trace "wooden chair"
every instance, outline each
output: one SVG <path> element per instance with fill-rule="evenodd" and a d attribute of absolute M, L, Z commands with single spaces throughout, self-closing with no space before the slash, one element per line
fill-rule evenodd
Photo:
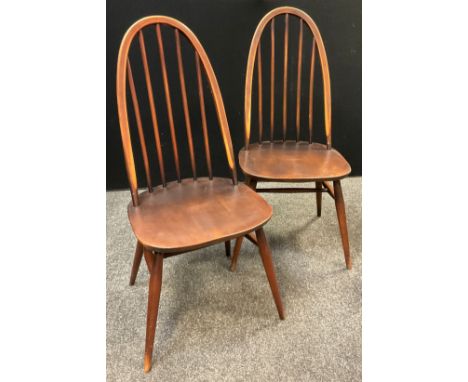
<path fill-rule="evenodd" d="M 272 210 L 266 201 L 244 184 L 238 184 L 230 134 L 220 89 L 210 62 L 205 51 L 194 33 L 180 21 L 164 16 L 152 16 L 141 19 L 132 25 L 126 33 L 120 47 L 117 68 L 117 97 L 119 118 L 126 168 L 129 180 L 132 200 L 128 207 L 128 215 L 137 243 L 130 284 L 134 283 L 143 254 L 150 272 L 144 369 L 147 373 L 151 368 L 153 347 L 162 280 L 163 260 L 168 257 L 191 251 L 221 242 L 226 242 L 252 231 L 256 231 L 262 260 L 280 318 L 284 319 L 283 308 L 272 262 L 270 250 L 262 227 L 271 218 Z M 177 177 L 176 181 L 167 181 L 165 173 L 168 158 L 163 155 L 164 150 L 155 102 L 154 82 L 151 78 L 149 60 L 145 43 L 144 27 L 146 35 L 155 33 L 162 76 L 173 157 Z M 134 68 L 130 62 L 129 52 L 134 39 L 138 40 L 145 85 L 149 111 L 151 118 L 162 185 L 153 187 L 149 158 L 143 126 L 142 110 L 137 93 Z M 229 167 L 233 179 L 218 178 L 213 176 L 203 85 L 202 72 L 206 75 L 212 94 Z M 184 115 L 186 138 L 176 134 L 168 72 L 166 66 L 165 51 L 161 32 L 163 28 L 172 29 L 174 38 L 181 98 Z M 191 121 L 188 102 L 180 34 L 185 37 L 193 50 L 196 67 L 201 123 Z M 148 190 L 139 194 L 134 154 L 131 138 L 127 100 L 127 82 L 129 89 L 140 143 Z M 197 124 L 201 125 L 208 172 L 208 177 L 198 177 L 192 127 Z M 178 141 L 187 142 L 193 178 L 181 179 Z"/>
<path fill-rule="evenodd" d="M 341 154 L 331 147 L 331 95 L 329 69 L 324 45 L 319 30 L 310 16 L 298 9 L 291 7 L 279 7 L 266 14 L 259 23 L 252 39 L 248 58 L 245 82 L 244 116 L 245 120 L 245 147 L 240 150 L 239 157 L 240 166 L 246 177 L 246 184 L 258 192 L 316 192 L 317 215 L 321 216 L 322 193 L 328 193 L 335 201 L 346 265 L 349 270 L 352 266 L 349 247 L 345 209 L 340 180 L 351 173 L 351 167 Z M 297 52 L 296 98 L 295 123 L 294 129 L 288 125 L 287 109 L 288 101 L 288 53 L 290 16 L 295 16 L 299 22 Z M 301 88 L 304 23 L 312 33 L 308 91 L 308 141 L 301 140 Z M 313 104 L 315 63 L 317 53 L 321 65 L 324 107 L 324 118 L 326 145 L 313 142 Z M 275 23 L 284 22 L 284 49 L 281 58 L 283 62 L 282 95 L 282 115 L 281 132 L 275 125 Z M 270 76 L 269 135 L 264 129 L 263 93 L 261 36 L 269 23 Z M 255 64 L 257 68 L 258 142 L 251 143 L 252 82 Z M 256 188 L 257 181 L 294 182 L 315 182 L 315 188 Z M 241 236 L 236 242 L 231 262 L 231 271 L 235 270 L 243 238 Z M 295 140 L 287 140 L 287 131 L 295 133 Z M 281 140 L 275 140 L 275 133 L 282 133 Z M 246 238 L 255 243 L 255 239 L 249 234 Z M 269 140 L 264 140 L 265 135 L 269 136 Z"/>

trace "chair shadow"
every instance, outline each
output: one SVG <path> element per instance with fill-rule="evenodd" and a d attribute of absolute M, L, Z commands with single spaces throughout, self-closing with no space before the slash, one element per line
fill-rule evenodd
<path fill-rule="evenodd" d="M 254 295 L 257 288 L 248 288 L 241 286 L 242 291 L 236 291 L 235 293 L 243 293 L 241 300 L 243 304 L 251 304 L 252 307 L 245 306 L 236 308 L 234 298 L 231 305 L 222 303 L 229 298 L 229 288 L 222 286 L 209 289 L 205 288 L 212 277 L 216 275 L 219 269 L 225 269 L 227 278 L 243 273 L 239 268 L 233 273 L 229 271 L 230 259 L 226 257 L 223 243 L 213 245 L 181 256 L 191 256 L 186 264 L 175 262 L 173 273 L 181 278 L 175 283 L 174 299 L 182 303 L 174 304 L 169 310 L 165 327 L 166 335 L 160 344 L 162 352 L 158 352 L 158 357 L 161 361 L 166 355 L 174 351 L 173 345 L 174 334 L 184 320 L 184 316 L 202 303 L 205 317 L 221 314 L 228 317 L 227 322 L 237 322 L 252 319 L 260 320 L 254 330 L 262 330 L 281 323 L 278 316 L 266 275 L 264 275 L 265 288 L 260 293 L 269 293 L 262 297 Z M 267 239 L 273 254 L 277 279 L 280 286 L 281 294 L 287 317 L 287 310 L 288 302 L 293 300 L 292 296 L 298 296 L 308 292 L 303 289 L 303 280 L 293 268 L 289 267 L 288 261 L 277 261 L 285 256 L 275 254 L 275 248 L 280 248 L 286 236 L 292 241 L 319 219 L 318 215 L 304 221 L 299 227 L 295 227 L 287 231 L 282 231 L 281 235 L 266 232 Z M 244 266 L 248 269 L 253 266 L 255 261 L 261 264 L 260 256 L 248 256 L 248 253 L 258 254 L 256 247 L 245 239 L 242 248 L 245 256 L 240 255 L 240 262 L 244 257 Z M 252 334 L 250 329 L 246 328 L 235 340 L 243 341 Z M 210 322 L 202 319 L 199 323 L 202 331 L 211 329 Z M 341 273 L 344 269 L 336 269 L 321 275 L 320 277 L 325 277 Z M 225 330 L 219 331 L 221 336 L 228 337 L 231 330 L 229 325 L 225 325 Z M 188 277 L 182 276 L 187 270 L 187 266 L 195 272 Z M 211 263 L 210 271 L 206 272 L 205 263 Z M 283 284 L 289 287 L 281 288 Z M 226 282 L 230 282 L 229 278 Z"/>

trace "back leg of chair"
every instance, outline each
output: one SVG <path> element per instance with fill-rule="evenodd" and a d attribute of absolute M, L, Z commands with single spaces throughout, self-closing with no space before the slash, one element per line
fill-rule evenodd
<path fill-rule="evenodd" d="M 226 257 L 230 257 L 231 253 L 231 244 L 230 240 L 229 240 L 225 242 L 225 247 Z"/>
<path fill-rule="evenodd" d="M 260 254 L 270 286 L 280 319 L 284 321 L 284 311 L 282 303 L 278 284 L 276 278 L 275 272 L 271 256 L 271 252 L 265 235 L 262 227 L 256 231 L 257 240 Z"/>
<path fill-rule="evenodd" d="M 317 212 L 317 216 L 319 217 L 321 216 L 322 202 L 322 192 L 320 191 L 316 191 L 316 198 Z M 323 185 L 322 182 L 316 182 L 316 188 L 318 189 L 322 189 Z"/>
<path fill-rule="evenodd" d="M 244 237 L 240 237 L 236 239 L 233 256 L 232 256 L 230 269 L 233 273 L 236 269 L 236 266 L 242 244 L 243 238 Z M 257 179 L 251 177 L 247 175 L 246 174 L 245 180 L 245 184 L 255 191 L 256 189 L 257 183 Z"/>
<path fill-rule="evenodd" d="M 335 204 L 337 213 L 340 231 L 344 253 L 347 270 L 352 268 L 352 262 L 350 252 L 348 234 L 346 218 L 344 198 L 343 197 L 340 181 L 338 180 L 334 182 Z"/>
<path fill-rule="evenodd" d="M 145 348 L 144 367 L 145 373 L 150 372 L 152 365 L 152 358 L 156 327 L 159 305 L 162 281 L 163 263 L 164 254 L 158 253 L 154 254 L 145 248 L 145 255 L 147 254 L 153 258 L 152 264 L 152 268 L 150 272 L 149 289 L 148 298 L 147 317 L 146 340 Z"/>
<path fill-rule="evenodd" d="M 143 253 L 143 247 L 142 245 L 138 240 L 134 256 L 133 264 L 131 272 L 130 282 L 129 285 L 132 286 L 135 284 L 136 279 L 140 265 L 142 259 Z"/>

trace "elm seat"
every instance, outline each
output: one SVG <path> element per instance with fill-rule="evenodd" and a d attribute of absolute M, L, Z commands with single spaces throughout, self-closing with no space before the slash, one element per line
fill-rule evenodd
<path fill-rule="evenodd" d="M 351 168 L 347 161 L 339 152 L 334 149 L 327 149 L 326 145 L 315 143 L 288 141 L 284 142 L 263 142 L 260 144 L 250 144 L 248 150 L 242 148 L 239 153 L 239 161 L 242 171 L 249 176 L 261 179 L 279 181 L 305 181 L 328 180 L 335 180 L 343 178 L 351 173 Z"/>
<path fill-rule="evenodd" d="M 247 186 L 243 184 L 233 185 L 231 179 L 215 178 L 211 181 L 207 178 L 199 178 L 198 180 L 184 179 L 180 182 L 169 182 L 165 188 L 160 186 L 154 189 L 152 193 L 145 192 L 139 195 L 140 203 L 136 208 L 131 202 L 128 207 L 128 215 L 133 230 L 138 240 L 144 246 L 158 252 L 167 253 L 192 250 L 211 244 L 228 240 L 232 238 L 255 230 L 265 224 L 272 217 L 272 208 L 264 199 Z"/>

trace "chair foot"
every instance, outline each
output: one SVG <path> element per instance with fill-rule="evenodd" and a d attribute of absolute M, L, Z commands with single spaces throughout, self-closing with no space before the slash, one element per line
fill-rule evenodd
<path fill-rule="evenodd" d="M 352 260 L 350 254 L 349 242 L 347 226 L 345 209 L 345 205 L 341 186 L 340 181 L 334 181 L 335 204 L 336 208 L 341 237 L 345 260 L 346 266 L 348 270 L 352 270 Z"/>
<path fill-rule="evenodd" d="M 147 373 L 151 370 L 152 366 L 152 357 L 150 356 L 145 355 L 144 362 L 144 372 Z"/>
<path fill-rule="evenodd" d="M 136 279 L 140 265 L 142 259 L 143 253 L 143 247 L 142 245 L 138 240 L 135 252 L 134 257 L 129 285 L 132 286 L 135 284 Z"/>
<path fill-rule="evenodd" d="M 145 373 L 150 372 L 152 365 L 152 358 L 155 335 L 161 289 L 162 282 L 163 262 L 164 255 L 159 253 L 153 254 L 145 248 L 145 254 L 148 253 L 153 257 L 153 264 L 150 277 L 149 286 L 147 316 L 146 341 L 145 345 L 144 368 Z"/>
<path fill-rule="evenodd" d="M 259 245 L 259 250 L 265 270 L 270 286 L 280 319 L 283 320 L 285 319 L 284 312 L 278 285 L 272 260 L 271 256 L 271 252 L 262 227 L 256 231 L 257 240 Z"/>
<path fill-rule="evenodd" d="M 238 258 L 240 253 L 240 251 L 244 237 L 242 236 L 236 239 L 233 255 L 231 259 L 230 271 L 235 272 Z"/>

